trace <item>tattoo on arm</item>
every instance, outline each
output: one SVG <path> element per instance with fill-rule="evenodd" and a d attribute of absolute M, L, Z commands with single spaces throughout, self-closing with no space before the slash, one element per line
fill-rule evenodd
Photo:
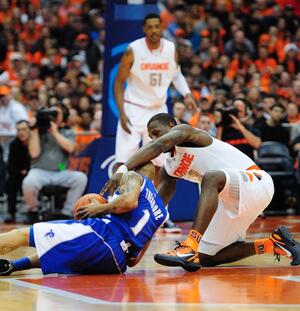
<path fill-rule="evenodd" d="M 120 194 L 131 192 L 133 190 L 142 185 L 142 177 L 138 174 L 132 171 L 130 171 L 122 176 L 120 183 Z"/>

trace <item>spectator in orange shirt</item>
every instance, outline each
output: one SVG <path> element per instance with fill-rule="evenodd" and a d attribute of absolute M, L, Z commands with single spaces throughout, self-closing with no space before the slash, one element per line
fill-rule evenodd
<path fill-rule="evenodd" d="M 276 68 L 277 64 L 276 60 L 274 58 L 270 57 L 269 58 L 269 54 L 267 46 L 262 45 L 259 47 L 258 54 L 258 58 L 255 62 L 255 64 L 257 68 L 264 78 L 265 77 L 270 78 L 270 77 L 274 72 Z"/>
<path fill-rule="evenodd" d="M 29 20 L 25 27 L 25 30 L 20 34 L 20 38 L 26 45 L 28 50 L 29 49 L 36 43 L 36 42 L 40 37 L 40 27 L 33 21 L 35 20 Z"/>
<path fill-rule="evenodd" d="M 226 77 L 229 82 L 233 81 L 237 74 L 240 74 L 244 76 L 248 73 L 249 68 L 252 63 L 249 52 L 245 51 L 244 53 L 239 52 L 235 54 L 233 59 L 230 63 L 228 70 L 226 72 Z"/>
<path fill-rule="evenodd" d="M 277 63 L 275 59 L 269 56 L 268 48 L 267 47 L 263 45 L 259 47 L 258 56 L 260 57 L 254 62 L 257 69 L 261 75 L 261 83 L 262 87 L 268 87 L 270 83 L 270 79 L 272 74 L 274 73 L 276 69 Z"/>
<path fill-rule="evenodd" d="M 211 119 L 212 122 L 214 122 L 214 115 L 212 111 L 212 104 L 211 99 L 210 101 L 208 97 L 203 97 L 200 99 L 199 108 L 199 109 L 192 117 L 188 122 L 190 125 L 196 127 L 202 114 L 203 113 L 207 114 Z"/>

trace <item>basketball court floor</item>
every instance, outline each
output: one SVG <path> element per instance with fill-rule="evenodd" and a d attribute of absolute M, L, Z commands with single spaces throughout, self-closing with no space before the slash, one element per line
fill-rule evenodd
<path fill-rule="evenodd" d="M 174 241 L 183 239 L 181 235 L 157 233 L 146 255 L 140 264 L 123 275 L 99 275 L 89 276 L 67 275 L 53 275 L 43 276 L 39 269 L 16 273 L 8 277 L 0 277 L 0 311 L 48 311 L 83 310 L 87 311 L 100 310 L 197 310 L 300 310 L 300 267 L 293 267 L 289 265 L 289 260 L 283 257 L 279 263 L 274 261 L 274 257 L 270 255 L 255 256 L 232 264 L 216 268 L 204 268 L 197 272 L 189 273 L 179 268 L 169 268 L 156 264 L 153 259 L 154 253 L 166 251 L 173 247 Z M 288 217 L 271 217 L 264 219 L 258 219 L 250 228 L 248 238 L 252 240 L 258 238 L 267 236 L 279 225 L 285 225 L 292 231 L 296 239 L 300 241 L 300 217 L 290 216 Z M 13 258 L 33 252 L 31 248 L 25 248 L 19 251 L 12 252 L 9 257 Z M 191 223 L 180 223 L 184 236 L 188 231 Z M 15 226 L 0 225 L 1 233 Z"/>

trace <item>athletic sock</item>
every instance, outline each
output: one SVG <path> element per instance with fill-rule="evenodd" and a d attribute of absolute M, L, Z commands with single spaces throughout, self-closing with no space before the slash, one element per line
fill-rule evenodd
<path fill-rule="evenodd" d="M 275 246 L 274 243 L 271 238 L 266 238 L 264 239 L 258 239 L 254 241 L 255 249 L 256 254 L 260 255 L 261 254 L 274 254 L 274 253 L 286 256 L 286 252 L 278 247 Z"/>
<path fill-rule="evenodd" d="M 266 239 L 258 239 L 254 241 L 255 249 L 256 254 L 261 255 L 259 254 L 264 254 L 268 253 L 270 254 L 274 254 L 274 245 L 273 241 L 269 238 L 264 238 Z"/>
<path fill-rule="evenodd" d="M 199 244 L 202 237 L 202 234 L 197 231 L 198 230 L 192 229 L 189 232 L 188 236 L 185 241 L 186 244 L 192 248 L 194 252 L 198 252 L 198 244 Z"/>
<path fill-rule="evenodd" d="M 27 257 L 23 257 L 21 258 L 16 260 L 12 260 L 13 268 L 14 271 L 26 270 L 32 268 L 32 264 L 29 258 Z"/>

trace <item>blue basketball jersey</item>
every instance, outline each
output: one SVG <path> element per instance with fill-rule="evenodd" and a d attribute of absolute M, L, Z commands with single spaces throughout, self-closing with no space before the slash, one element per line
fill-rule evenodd
<path fill-rule="evenodd" d="M 138 206 L 129 212 L 121 214 L 114 214 L 108 215 L 98 218 L 90 218 L 83 220 L 69 220 L 40 223 L 34 224 L 33 229 L 30 230 L 30 237 L 31 245 L 36 247 L 43 273 L 111 273 L 123 273 L 126 269 L 126 256 L 137 257 L 140 251 L 146 243 L 150 240 L 157 229 L 168 218 L 168 212 L 153 185 L 148 179 L 144 177 L 143 182 L 138 200 Z"/>
<path fill-rule="evenodd" d="M 138 206 L 129 212 L 121 214 L 113 214 L 102 217 L 112 221 L 108 223 L 108 227 L 112 229 L 112 232 L 117 231 L 124 241 L 130 245 L 129 250 L 131 256 L 136 257 L 145 244 L 152 238 L 155 232 L 165 221 L 169 217 L 168 213 L 152 182 L 144 176 L 143 178 L 143 182 L 138 200 Z"/>

